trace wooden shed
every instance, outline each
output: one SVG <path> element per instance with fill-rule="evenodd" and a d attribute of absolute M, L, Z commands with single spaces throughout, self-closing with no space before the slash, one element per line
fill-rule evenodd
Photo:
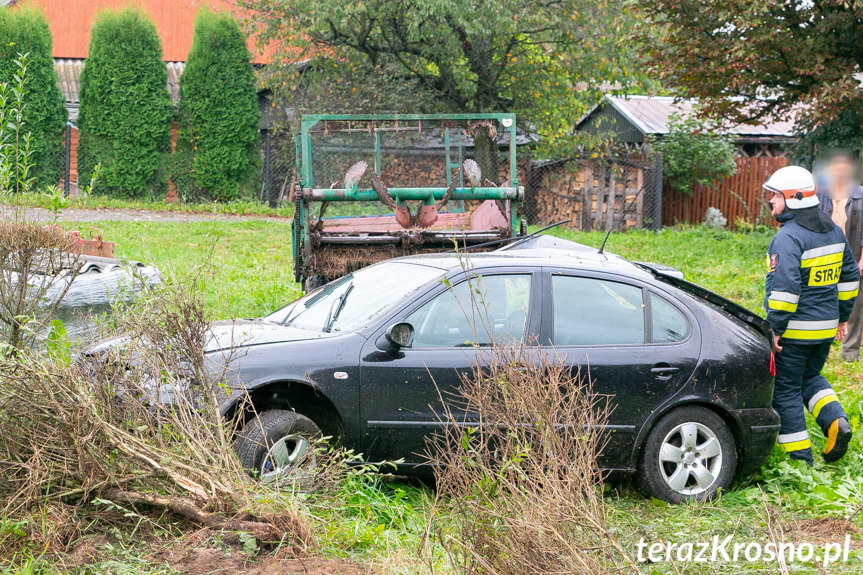
<path fill-rule="evenodd" d="M 730 124 L 722 128 L 724 132 L 733 136 L 736 146 L 736 173 L 709 186 L 697 188 L 692 195 L 681 194 L 664 185 L 662 196 L 662 224 L 667 225 L 678 223 L 700 223 L 708 207 L 718 207 L 732 225 L 739 220 L 756 221 L 762 211 L 761 183 L 775 170 L 787 163 L 786 148 L 796 141 L 793 122 L 786 120 L 764 122 L 757 124 Z M 589 133 L 608 134 L 631 150 L 646 153 L 645 145 L 648 136 L 661 137 L 669 132 L 669 122 L 675 114 L 684 117 L 695 113 L 697 101 L 670 97 L 632 95 L 628 96 L 608 96 L 579 122 L 577 130 Z"/>

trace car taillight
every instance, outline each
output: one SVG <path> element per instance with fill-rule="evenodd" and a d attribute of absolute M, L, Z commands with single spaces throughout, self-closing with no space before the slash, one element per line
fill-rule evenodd
<path fill-rule="evenodd" d="M 775 377 L 776 373 L 775 356 L 775 354 L 771 351 L 770 357 L 769 370 L 771 377 Z"/>

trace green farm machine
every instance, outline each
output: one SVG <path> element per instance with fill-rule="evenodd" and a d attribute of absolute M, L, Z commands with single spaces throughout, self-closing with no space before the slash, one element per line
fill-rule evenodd
<path fill-rule="evenodd" d="M 457 249 L 492 249 L 499 241 L 524 231 L 515 215 L 525 193 L 519 184 L 516 157 L 517 137 L 514 113 L 489 113 L 485 114 L 413 115 L 308 115 L 301 118 L 301 128 L 297 138 L 298 185 L 295 191 L 295 213 L 292 232 L 295 277 L 308 290 L 366 265 L 397 256 Z M 478 130 L 486 130 L 496 150 L 480 158 L 472 136 Z M 480 163 L 491 167 L 497 173 L 483 173 Z"/>

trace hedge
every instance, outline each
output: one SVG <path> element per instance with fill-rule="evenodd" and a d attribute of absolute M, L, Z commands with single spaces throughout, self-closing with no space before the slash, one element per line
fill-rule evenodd
<path fill-rule="evenodd" d="M 27 54 L 26 62 L 25 91 L 23 121 L 24 130 L 31 133 L 31 160 L 34 164 L 32 173 L 37 187 L 57 184 L 64 174 L 64 133 L 67 115 L 63 96 L 59 89 L 53 62 L 51 32 L 42 12 L 35 8 L 20 7 L 13 9 L 0 7 L 0 79 L 3 83 L 13 81 L 17 70 L 16 61 L 19 54 Z"/>
<path fill-rule="evenodd" d="M 144 13 L 133 9 L 119 11 L 104 11 L 99 14 L 92 28 L 88 56 L 81 77 L 79 123 L 78 169 L 80 178 L 86 179 L 98 162 L 103 168 L 100 192 L 119 197 L 163 196 L 167 188 L 167 165 L 170 148 L 170 125 L 173 115 L 173 108 L 167 86 L 167 73 L 157 32 L 153 23 Z"/>
<path fill-rule="evenodd" d="M 260 159 L 258 148 L 260 113 L 258 107 L 254 72 L 246 44 L 246 38 L 235 18 L 227 13 L 215 13 L 204 7 L 198 13 L 195 23 L 193 43 L 180 82 L 180 101 L 178 113 L 178 139 L 173 161 L 172 179 L 181 194 L 188 198 L 206 198 L 223 201 L 254 194 L 257 188 Z"/>

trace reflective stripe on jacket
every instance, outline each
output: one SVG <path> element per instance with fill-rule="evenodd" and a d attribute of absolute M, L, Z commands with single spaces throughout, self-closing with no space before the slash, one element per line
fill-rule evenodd
<path fill-rule="evenodd" d="M 815 343 L 835 338 L 839 322 L 847 321 L 857 295 L 860 276 L 858 266 L 842 230 L 836 225 L 828 232 L 821 233 L 812 231 L 792 220 L 785 223 L 771 240 L 768 252 L 768 270 L 765 287 L 765 306 L 768 321 L 773 331 L 784 339 L 804 343 Z"/>

